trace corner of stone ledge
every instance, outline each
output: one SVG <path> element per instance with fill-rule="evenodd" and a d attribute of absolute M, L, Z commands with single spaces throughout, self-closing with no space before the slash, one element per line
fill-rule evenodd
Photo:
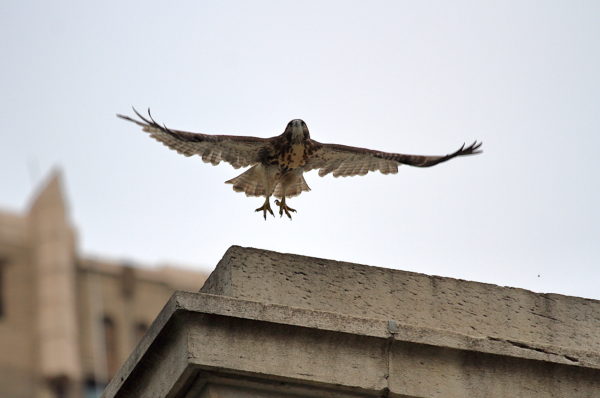
<path fill-rule="evenodd" d="M 244 247 L 237 245 L 231 245 L 226 251 L 223 255 L 221 259 L 218 263 L 215 269 L 225 266 L 230 266 L 231 262 L 239 258 L 244 258 L 253 253 L 260 251 L 261 250 L 256 248 L 250 247 Z"/>
<path fill-rule="evenodd" d="M 175 291 L 171 297 L 168 304 L 166 305 L 170 305 L 172 309 L 171 311 L 174 313 L 186 308 L 186 302 L 188 295 L 189 297 L 190 292 L 180 291 Z"/>
<path fill-rule="evenodd" d="M 255 250 L 254 248 L 250 248 L 244 247 L 237 245 L 231 245 L 226 251 L 223 256 L 224 259 L 228 255 L 249 250 Z"/>

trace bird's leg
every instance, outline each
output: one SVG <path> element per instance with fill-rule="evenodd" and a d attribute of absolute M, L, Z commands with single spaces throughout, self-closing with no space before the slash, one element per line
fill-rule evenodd
<path fill-rule="evenodd" d="M 286 216 L 291 219 L 290 211 L 292 212 L 296 212 L 296 210 L 287 206 L 285 200 L 285 195 L 280 201 L 276 199 L 275 204 L 279 206 L 279 213 L 281 217 L 285 211 Z"/>
<path fill-rule="evenodd" d="M 266 219 L 267 210 L 271 215 L 275 216 L 270 206 L 270 196 L 266 196 L 266 198 L 264 204 L 260 207 L 255 210 L 256 212 L 263 211 L 263 214 L 265 221 Z"/>

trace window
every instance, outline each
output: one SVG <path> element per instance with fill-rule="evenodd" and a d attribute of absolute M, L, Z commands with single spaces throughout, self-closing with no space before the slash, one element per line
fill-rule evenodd
<path fill-rule="evenodd" d="M 111 377 L 115 374 L 118 369 L 120 365 L 118 355 L 117 334 L 116 327 L 115 323 L 112 318 L 108 316 L 104 316 L 102 320 L 103 332 L 104 336 L 104 340 L 106 359 L 106 364 L 107 368 L 108 376 Z"/>
<path fill-rule="evenodd" d="M 93 377 L 88 377 L 85 382 L 84 389 L 84 398 L 100 398 L 104 389 L 105 385 L 96 381 Z"/>
<path fill-rule="evenodd" d="M 8 261 L 4 258 L 0 257 L 0 319 L 1 321 L 5 314 L 5 293 L 6 289 L 5 284 L 5 265 Z"/>
<path fill-rule="evenodd" d="M 52 393 L 53 398 L 67 398 L 69 394 L 70 386 L 69 379 L 65 376 L 59 376 L 48 379 L 49 386 Z"/>

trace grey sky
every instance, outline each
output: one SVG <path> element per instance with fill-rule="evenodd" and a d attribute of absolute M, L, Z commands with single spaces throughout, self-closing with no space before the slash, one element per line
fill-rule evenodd
<path fill-rule="evenodd" d="M 600 162 L 597 153 L 600 146 L 600 3 L 596 1 L 512 1 L 478 2 L 220 1 L 140 2 L 4 1 L 0 6 L 0 135 L 0 207 L 23 210 L 34 186 L 57 164 L 64 170 L 73 219 L 80 232 L 80 246 L 85 253 L 151 263 L 167 261 L 211 269 L 232 243 L 551 292 L 600 298 Z M 222 182 L 242 172 L 224 164 L 214 168 L 197 158 L 185 158 L 149 139 L 136 127 L 115 118 L 115 113 L 130 113 L 130 106 L 151 107 L 155 118 L 171 127 L 203 132 L 269 136 L 280 134 L 290 118 L 304 118 L 314 139 L 403 153 L 446 154 L 466 141 L 483 140 L 484 155 L 459 159 L 428 169 L 402 167 L 396 176 L 372 175 L 342 179 L 306 174 L 312 191 L 288 202 L 298 211 L 293 220 L 269 218 L 266 222 L 253 210 L 263 202 L 261 198 L 247 198 Z"/>

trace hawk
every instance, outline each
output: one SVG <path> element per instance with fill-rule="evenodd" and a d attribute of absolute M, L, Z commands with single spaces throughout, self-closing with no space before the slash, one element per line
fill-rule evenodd
<path fill-rule="evenodd" d="M 254 211 L 262 213 L 266 221 L 267 212 L 274 215 L 270 205 L 271 196 L 276 197 L 275 203 L 279 208 L 280 217 L 285 214 L 291 219 L 291 212 L 297 211 L 287 205 L 286 199 L 310 190 L 303 176 L 304 172 L 317 169 L 320 177 L 332 173 L 334 177 L 364 175 L 371 171 L 379 171 L 384 174 L 395 174 L 401 164 L 419 167 L 430 167 L 456 157 L 481 153 L 481 143 L 476 141 L 469 146 L 463 145 L 453 153 L 441 156 L 429 156 L 394 153 L 336 144 L 324 144 L 311 139 L 306 123 L 302 120 L 296 119 L 290 121 L 281 135 L 269 138 L 229 135 L 213 135 L 174 130 L 158 124 L 152 117 L 149 109 L 147 118 L 133 109 L 139 120 L 118 113 L 117 116 L 138 125 L 153 138 L 181 154 L 188 156 L 198 155 L 205 162 L 217 165 L 222 161 L 229 163 L 235 168 L 252 166 L 239 176 L 225 182 L 232 185 L 235 192 L 243 192 L 248 196 L 264 196 L 265 200 L 262 206 Z"/>

